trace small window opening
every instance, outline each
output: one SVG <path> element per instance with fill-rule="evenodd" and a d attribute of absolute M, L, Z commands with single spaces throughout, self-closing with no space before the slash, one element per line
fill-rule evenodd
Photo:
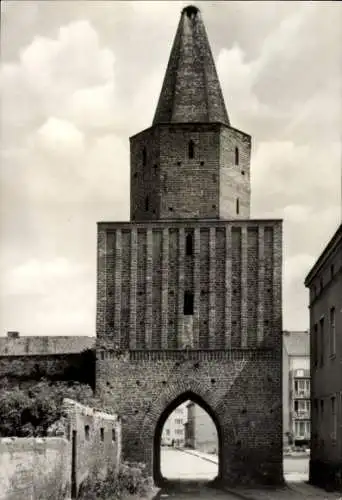
<path fill-rule="evenodd" d="M 235 165 L 238 166 L 239 164 L 239 150 L 236 146 L 235 148 Z"/>
<path fill-rule="evenodd" d="M 193 141 L 191 140 L 190 139 L 188 146 L 188 155 L 190 159 L 193 159 L 194 157 L 194 146 L 195 146 Z"/>
<path fill-rule="evenodd" d="M 116 430 L 114 429 L 112 429 L 112 441 L 115 442 L 116 440 Z"/>
<path fill-rule="evenodd" d="M 145 201 L 145 211 L 148 211 L 149 209 L 149 198 L 150 197 L 146 196 Z"/>
<path fill-rule="evenodd" d="M 191 292 L 186 291 L 184 294 L 184 315 L 193 315 L 193 293 Z"/>
<path fill-rule="evenodd" d="M 188 256 L 192 256 L 193 254 L 193 239 L 192 234 L 188 234 L 186 237 L 186 255 Z"/>
<path fill-rule="evenodd" d="M 331 278 L 335 277 L 334 276 L 334 264 L 331 264 L 330 269 L 331 274 Z"/>
<path fill-rule="evenodd" d="M 100 438 L 103 443 L 104 440 L 104 429 L 102 426 L 100 429 Z"/>
<path fill-rule="evenodd" d="M 146 149 L 144 146 L 142 153 L 142 160 L 143 166 L 146 166 L 147 160 L 147 154 Z"/>
<path fill-rule="evenodd" d="M 90 429 L 89 425 L 85 425 L 84 427 L 85 435 L 85 440 L 89 441 L 90 435 Z"/>
<path fill-rule="evenodd" d="M 237 198 L 236 201 L 236 214 L 239 214 L 239 207 L 240 209 L 239 204 L 239 198 Z"/>

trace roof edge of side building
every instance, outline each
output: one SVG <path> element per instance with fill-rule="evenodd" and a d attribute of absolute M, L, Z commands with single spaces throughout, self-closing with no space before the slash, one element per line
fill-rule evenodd
<path fill-rule="evenodd" d="M 342 248 L 342 223 L 341 221 L 336 231 L 325 247 L 313 266 L 307 275 L 304 281 L 305 287 L 309 287 L 312 281 L 329 257 L 334 250 L 335 250 L 340 244 Z"/>

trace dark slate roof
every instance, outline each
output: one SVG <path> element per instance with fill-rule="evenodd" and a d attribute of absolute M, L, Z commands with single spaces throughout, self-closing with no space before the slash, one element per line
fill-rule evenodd
<path fill-rule="evenodd" d="M 309 333 L 304 331 L 298 332 L 290 331 L 292 332 L 283 332 L 284 345 L 289 356 L 310 356 L 310 338 Z"/>
<path fill-rule="evenodd" d="M 193 6 L 189 6 L 183 9 L 171 52 L 154 119 L 152 124 L 165 123 L 220 122 L 230 127 L 229 120 L 213 57 L 199 9 Z"/>

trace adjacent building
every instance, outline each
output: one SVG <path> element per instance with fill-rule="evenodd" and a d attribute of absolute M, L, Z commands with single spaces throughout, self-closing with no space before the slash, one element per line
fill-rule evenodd
<path fill-rule="evenodd" d="M 185 446 L 194 449 L 207 453 L 218 454 L 218 437 L 216 427 L 210 416 L 198 405 L 190 401 L 187 406 L 187 421 L 185 425 Z"/>
<path fill-rule="evenodd" d="M 312 415 L 311 424 L 312 430 L 310 472 L 310 482 L 319 486 L 342 489 L 342 223 L 321 254 L 306 278 L 305 285 L 310 290 L 310 325 L 311 339 L 310 343 L 311 361 L 311 393 Z"/>
<path fill-rule="evenodd" d="M 185 441 L 185 428 L 187 416 L 187 411 L 186 404 L 183 404 L 176 408 L 166 421 L 164 425 L 162 436 L 162 445 L 169 446 L 184 447 Z"/>
<path fill-rule="evenodd" d="M 308 447 L 310 444 L 310 433 L 311 429 L 310 414 L 310 336 L 308 331 L 296 332 L 298 331 L 283 331 L 283 422 L 284 444 L 302 447 Z"/>

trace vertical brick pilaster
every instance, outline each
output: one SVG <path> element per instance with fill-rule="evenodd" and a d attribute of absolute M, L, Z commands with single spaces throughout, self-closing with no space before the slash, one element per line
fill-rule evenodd
<path fill-rule="evenodd" d="M 247 316 L 248 312 L 247 308 L 248 306 L 248 290 L 247 286 L 248 272 L 248 241 L 247 228 L 244 224 L 241 229 L 241 347 L 246 349 L 248 341 L 248 334 L 247 330 L 248 324 L 248 320 Z"/>
<path fill-rule="evenodd" d="M 104 335 L 106 331 L 106 312 L 107 296 L 106 292 L 107 272 L 107 235 L 105 231 L 98 229 L 97 248 L 97 300 L 96 323 L 96 334 L 98 338 Z"/>
<path fill-rule="evenodd" d="M 194 349 L 199 349 L 199 333 L 200 311 L 200 229 L 195 227 L 194 234 L 194 272 L 193 276 L 194 280 L 194 310 L 193 333 L 193 341 Z"/>
<path fill-rule="evenodd" d="M 146 287 L 145 320 L 145 344 L 147 349 L 152 349 L 152 264 L 153 248 L 152 229 L 147 229 L 146 248 Z"/>
<path fill-rule="evenodd" d="M 232 291 L 232 242 L 231 227 L 229 224 L 225 229 L 225 348 L 230 350 L 231 346 L 231 313 Z"/>
<path fill-rule="evenodd" d="M 168 290 L 169 286 L 168 281 L 169 251 L 169 233 L 168 228 L 163 229 L 162 248 L 162 281 L 161 314 L 162 317 L 161 324 L 162 329 L 161 334 L 161 349 L 168 349 Z"/>
<path fill-rule="evenodd" d="M 216 284 L 215 280 L 216 274 L 216 268 L 215 264 L 216 256 L 216 227 L 210 227 L 209 236 L 209 316 L 209 348 L 215 348 L 216 337 L 215 332 L 215 310 L 216 288 Z"/>
<path fill-rule="evenodd" d="M 122 233 L 120 229 L 117 229 L 116 234 L 115 264 L 115 326 L 114 326 L 116 333 L 115 337 L 118 345 L 118 347 L 121 343 L 121 293 L 122 271 Z"/>
<path fill-rule="evenodd" d="M 278 339 L 278 335 L 282 339 L 282 225 L 275 225 L 273 229 L 273 284 L 273 316 L 272 320 L 274 332 L 276 336 L 277 341 L 277 345 L 282 341 Z"/>
<path fill-rule="evenodd" d="M 179 250 L 178 257 L 178 296 L 177 319 L 177 347 L 180 347 L 182 344 L 183 330 L 183 321 L 184 293 L 184 268 L 185 246 L 185 233 L 184 228 L 180 228 L 178 234 L 178 246 Z"/>
<path fill-rule="evenodd" d="M 259 225 L 258 238 L 258 294 L 258 301 L 257 324 L 257 341 L 259 345 L 262 342 L 264 337 L 264 276 L 265 272 L 264 251 L 264 227 Z"/>
<path fill-rule="evenodd" d="M 129 345 L 130 349 L 136 349 L 136 308 L 137 304 L 136 300 L 137 292 L 137 229 L 133 227 L 131 233 L 131 251 L 130 274 L 131 272 L 130 281 L 130 326 Z"/>

